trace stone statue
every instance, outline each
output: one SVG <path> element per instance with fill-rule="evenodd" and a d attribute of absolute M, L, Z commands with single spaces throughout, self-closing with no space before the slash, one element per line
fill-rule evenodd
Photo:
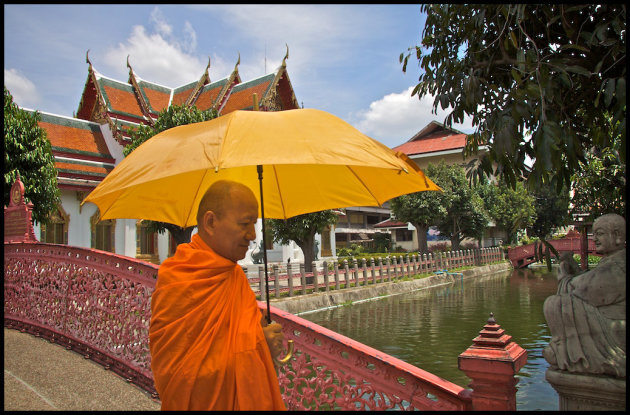
<path fill-rule="evenodd" d="M 579 273 L 579 268 L 571 255 L 563 255 L 560 259 L 557 294 L 546 298 L 544 305 L 544 314 L 551 332 L 551 339 L 548 346 L 543 350 L 543 355 L 553 370 L 560 370 L 576 374 L 605 375 L 625 380 L 626 374 L 626 270 L 625 219 L 618 214 L 607 214 L 600 217 L 594 222 L 593 231 L 596 252 L 604 255 L 600 262 L 594 269 Z"/>

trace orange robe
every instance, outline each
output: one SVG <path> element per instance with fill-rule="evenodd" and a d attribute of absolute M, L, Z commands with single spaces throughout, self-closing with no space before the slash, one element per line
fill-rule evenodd
<path fill-rule="evenodd" d="M 180 244 L 174 256 L 164 261 L 160 266 L 155 290 L 152 296 L 149 337 L 155 386 L 162 402 L 162 410 L 285 410 L 276 373 L 260 322 L 261 316 L 253 292 L 241 267 L 229 260 L 218 255 L 195 234 L 189 244 Z"/>

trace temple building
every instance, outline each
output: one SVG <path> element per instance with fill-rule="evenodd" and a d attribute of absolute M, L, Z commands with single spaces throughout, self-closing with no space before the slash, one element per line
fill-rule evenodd
<path fill-rule="evenodd" d="M 286 67 L 288 52 L 275 72 L 244 82 L 239 73 L 240 56 L 230 76 L 212 82 L 209 72 L 210 61 L 199 79 L 175 88 L 160 85 L 143 79 L 135 73 L 128 60 L 129 77 L 126 82 L 106 77 L 94 68 L 87 54 L 88 73 L 78 109 L 74 118 L 41 112 L 40 126 L 45 129 L 52 146 L 61 194 L 61 202 L 50 223 L 35 225 L 35 231 L 43 242 L 58 243 L 93 248 L 150 261 L 158 264 L 174 252 L 175 246 L 168 232 L 158 234 L 149 230 L 146 221 L 132 219 L 100 220 L 97 207 L 90 203 L 80 206 L 81 202 L 124 157 L 122 148 L 131 142 L 128 131 L 142 125 L 152 125 L 160 112 L 172 105 L 189 105 L 202 110 L 215 109 L 220 117 L 236 110 L 252 110 L 255 93 L 262 111 L 278 111 L 299 108 Z M 270 260 L 286 261 L 287 257 L 294 259 L 297 246 L 276 247 L 268 240 Z"/>

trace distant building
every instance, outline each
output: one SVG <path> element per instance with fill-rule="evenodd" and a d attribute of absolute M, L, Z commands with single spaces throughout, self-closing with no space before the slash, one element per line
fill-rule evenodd
<path fill-rule="evenodd" d="M 393 148 L 393 151 L 399 151 L 405 154 L 417 164 L 424 172 L 429 163 L 436 164 L 443 160 L 448 164 L 457 164 L 465 168 L 469 161 L 478 156 L 472 156 L 465 159 L 462 154 L 466 143 L 466 134 L 453 128 L 445 126 L 438 122 L 432 121 L 406 142 Z M 418 240 L 415 228 L 412 224 L 405 224 L 390 218 L 386 221 L 379 223 L 375 227 L 384 231 L 390 231 L 392 236 L 392 244 L 408 250 L 418 250 Z M 498 228 L 491 222 L 481 243 L 482 247 L 498 245 L 500 240 L 505 240 L 506 232 Z M 487 151 L 487 146 L 479 146 L 479 153 L 482 154 Z M 428 231 L 435 233 L 435 229 Z"/>

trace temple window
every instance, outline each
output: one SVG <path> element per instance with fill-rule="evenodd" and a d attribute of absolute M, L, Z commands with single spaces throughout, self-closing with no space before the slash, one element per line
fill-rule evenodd
<path fill-rule="evenodd" d="M 65 211 L 61 205 L 60 205 L 50 213 L 47 223 L 42 223 L 40 228 L 41 230 L 41 240 L 46 243 L 63 244 L 68 245 L 68 236 L 69 216 Z"/>
<path fill-rule="evenodd" d="M 159 264 L 159 256 L 157 248 L 157 232 L 150 230 L 150 221 L 140 220 L 137 223 L 136 233 L 137 237 L 137 247 L 136 258 L 157 264 Z"/>
<path fill-rule="evenodd" d="M 90 219 L 91 229 L 91 246 L 92 248 L 110 252 L 114 252 L 115 240 L 115 220 L 100 220 L 100 212 L 98 209 Z"/>

